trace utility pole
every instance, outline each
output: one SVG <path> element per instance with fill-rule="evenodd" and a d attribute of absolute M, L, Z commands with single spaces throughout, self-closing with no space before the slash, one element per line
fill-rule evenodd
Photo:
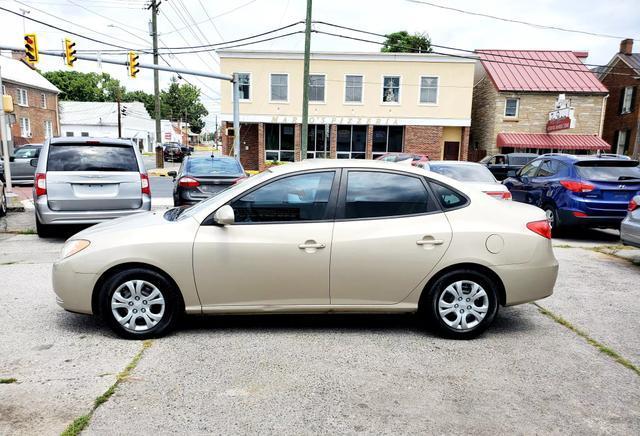
<path fill-rule="evenodd" d="M 118 137 L 119 138 L 123 137 L 122 136 L 121 119 L 121 112 L 120 97 L 118 94 L 117 99 L 117 113 L 118 113 L 117 117 Z"/>
<path fill-rule="evenodd" d="M 237 160 L 240 161 L 240 134 L 239 111 L 239 98 L 240 92 L 239 81 L 239 77 L 238 73 L 233 73 L 233 121 L 233 127 L 234 131 L 233 144 L 234 155 Z"/>
<path fill-rule="evenodd" d="M 12 192 L 12 183 L 11 176 L 10 159 L 8 147 L 8 135 L 6 125 L 6 121 L 4 109 L 4 104 L 3 101 L 0 105 L 0 137 L 2 148 L 4 175 L 6 186 L 6 192 Z M 1 90 L 2 88 L 2 81 L 1 68 L 0 71 L 0 94 L 2 94 Z"/>
<path fill-rule="evenodd" d="M 161 125 L 160 120 L 161 116 L 160 109 L 160 100 L 159 77 L 159 72 L 156 68 L 154 71 L 154 81 L 155 121 L 155 127 L 156 143 L 159 143 L 161 139 Z M 151 0 L 151 4 L 150 6 L 152 13 L 152 17 L 151 24 L 152 28 L 153 52 L 153 64 L 158 66 L 158 38 L 157 23 L 158 5 L 157 0 Z"/>
<path fill-rule="evenodd" d="M 312 7 L 312 0 L 307 0 L 306 20 L 305 31 L 305 43 L 304 62 L 303 85 L 303 97 L 302 118 L 301 141 L 301 160 L 306 159 L 308 144 L 308 120 L 309 90 L 309 75 L 311 31 Z"/>

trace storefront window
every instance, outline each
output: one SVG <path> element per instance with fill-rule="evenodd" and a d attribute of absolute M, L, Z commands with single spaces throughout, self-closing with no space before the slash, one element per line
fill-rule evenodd
<path fill-rule="evenodd" d="M 293 124 L 265 124 L 265 159 L 269 161 L 286 161 L 293 162 L 295 157 L 294 153 L 295 133 L 295 129 Z"/>
<path fill-rule="evenodd" d="M 309 125 L 308 135 L 307 156 L 308 159 L 319 158 L 329 158 L 330 140 L 330 135 L 328 126 L 324 125 Z"/>
<path fill-rule="evenodd" d="M 366 155 L 365 153 L 366 147 L 367 126 L 359 126 L 339 125 L 337 128 L 337 159 L 365 159 Z"/>
<path fill-rule="evenodd" d="M 396 152 L 403 152 L 403 126 L 374 126 L 373 129 L 372 157 L 375 159 L 381 156 L 385 153 Z"/>

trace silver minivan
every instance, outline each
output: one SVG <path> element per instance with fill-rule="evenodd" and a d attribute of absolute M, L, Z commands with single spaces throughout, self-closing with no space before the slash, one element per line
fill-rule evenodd
<path fill-rule="evenodd" d="M 32 165 L 36 167 L 33 192 L 37 232 L 41 237 L 50 236 L 55 225 L 82 224 L 93 224 L 139 212 L 149 211 L 151 206 L 151 196 L 149 180 L 139 150 L 131 141 L 110 138 L 72 137 L 50 138 L 43 145 L 39 158 L 31 161 Z"/>

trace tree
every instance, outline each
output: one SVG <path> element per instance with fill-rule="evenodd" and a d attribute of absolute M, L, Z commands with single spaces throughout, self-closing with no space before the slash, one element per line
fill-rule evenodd
<path fill-rule="evenodd" d="M 174 120 L 183 120 L 190 124 L 190 130 L 197 134 L 200 133 L 205 124 L 204 119 L 208 114 L 207 110 L 200 100 L 200 89 L 188 83 L 182 84 L 178 83 L 177 78 L 173 77 L 167 90 L 161 92 L 161 107 L 162 117 Z"/>
<path fill-rule="evenodd" d="M 123 102 L 133 102 L 135 101 L 144 103 L 145 108 L 151 117 L 154 118 L 155 110 L 155 104 L 153 95 L 140 90 L 134 91 L 128 91 L 123 94 L 122 99 Z"/>
<path fill-rule="evenodd" d="M 431 45 L 431 41 L 428 35 L 424 33 L 418 33 L 410 34 L 406 31 L 399 31 L 387 35 L 387 38 L 380 52 L 383 52 L 428 53 L 432 51 Z"/>
<path fill-rule="evenodd" d="M 81 101 L 115 101 L 119 92 L 121 95 L 125 93 L 125 89 L 118 80 L 113 78 L 107 73 L 83 73 L 76 71 L 51 71 L 42 73 L 44 77 L 61 90 L 60 100 Z"/>

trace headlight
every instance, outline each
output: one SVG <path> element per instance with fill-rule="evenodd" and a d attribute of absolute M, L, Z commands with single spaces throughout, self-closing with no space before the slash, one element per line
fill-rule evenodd
<path fill-rule="evenodd" d="M 85 249 L 90 245 L 90 241 L 86 240 L 78 239 L 80 240 L 71 240 L 66 242 L 61 252 L 61 260 L 69 257 Z"/>

